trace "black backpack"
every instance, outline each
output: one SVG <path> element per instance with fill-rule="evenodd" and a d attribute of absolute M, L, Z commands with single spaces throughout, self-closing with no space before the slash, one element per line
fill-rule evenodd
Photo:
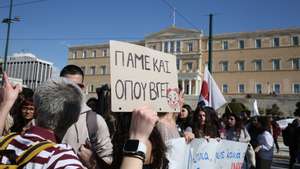
<path fill-rule="evenodd" d="M 283 142 L 285 146 L 291 146 L 293 141 L 292 137 L 293 137 L 295 132 L 295 128 L 292 123 L 289 123 L 287 127 L 283 130 L 282 131 Z"/>

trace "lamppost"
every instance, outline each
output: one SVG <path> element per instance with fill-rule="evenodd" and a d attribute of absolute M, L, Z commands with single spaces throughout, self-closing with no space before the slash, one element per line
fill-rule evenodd
<path fill-rule="evenodd" d="M 8 48 L 9 44 L 10 28 L 11 23 L 15 22 L 20 21 L 20 18 L 18 17 L 12 18 L 12 12 L 13 0 L 10 0 L 9 16 L 8 18 L 4 18 L 2 21 L 2 23 L 6 23 L 8 25 L 7 28 L 7 32 L 6 43 L 5 50 L 3 66 L 3 71 L 6 71 L 7 60 Z"/>

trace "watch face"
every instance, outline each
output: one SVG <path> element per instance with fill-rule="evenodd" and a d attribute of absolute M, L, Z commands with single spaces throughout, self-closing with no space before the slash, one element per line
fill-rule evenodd
<path fill-rule="evenodd" d="M 132 152 L 137 151 L 139 144 L 139 140 L 128 140 L 125 145 L 124 148 L 125 152 L 126 151 Z"/>

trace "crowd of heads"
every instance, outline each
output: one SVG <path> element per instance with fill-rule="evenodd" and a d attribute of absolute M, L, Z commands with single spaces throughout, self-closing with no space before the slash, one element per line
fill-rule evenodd
<path fill-rule="evenodd" d="M 11 112 L 14 122 L 10 129 L 12 132 L 22 132 L 34 118 L 34 125 L 49 129 L 55 132 L 59 140 L 61 140 L 69 127 L 77 121 L 84 102 L 94 111 L 104 118 L 108 127 L 113 146 L 113 157 L 112 168 L 119 168 L 122 162 L 123 154 L 123 147 L 129 137 L 132 116 L 130 112 L 115 113 L 111 112 L 110 97 L 110 90 L 107 85 L 96 89 L 98 98 L 94 97 L 86 100 L 83 94 L 84 87 L 84 73 L 80 68 L 74 65 L 68 65 L 62 69 L 60 76 L 65 78 L 50 80 L 38 87 L 34 92 L 29 89 L 25 89 L 20 94 Z M 266 131 L 271 131 L 273 119 L 269 117 L 262 116 L 250 117 L 250 112 L 243 106 L 239 106 L 237 110 L 229 106 L 226 109 L 225 113 L 221 114 L 211 107 L 201 106 L 192 107 L 187 104 L 183 104 L 179 113 L 172 113 L 171 116 L 181 137 L 188 132 L 193 134 L 195 138 L 218 138 L 231 139 L 229 132 L 236 134 L 232 137 L 239 137 L 246 127 L 251 137 L 250 142 L 254 147 L 257 143 L 256 137 Z M 150 169 L 166 169 L 168 165 L 168 161 L 166 156 L 167 148 L 163 133 L 156 125 L 150 135 L 147 144 L 151 151 L 147 151 L 145 163 Z M 161 119 L 169 115 L 169 112 L 157 113 Z M 236 105 L 237 101 L 233 99 L 232 104 Z M 238 138 L 233 141 L 240 141 Z"/>

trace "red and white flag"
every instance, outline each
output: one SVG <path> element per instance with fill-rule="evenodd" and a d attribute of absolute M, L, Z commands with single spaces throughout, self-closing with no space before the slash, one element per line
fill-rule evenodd
<path fill-rule="evenodd" d="M 198 105 L 203 106 L 208 106 L 213 108 L 216 110 L 226 103 L 226 101 L 222 93 L 218 87 L 217 83 L 215 81 L 208 70 L 208 68 L 209 67 L 205 66 L 204 74 L 204 78 L 202 84 L 201 90 L 199 98 Z"/>

